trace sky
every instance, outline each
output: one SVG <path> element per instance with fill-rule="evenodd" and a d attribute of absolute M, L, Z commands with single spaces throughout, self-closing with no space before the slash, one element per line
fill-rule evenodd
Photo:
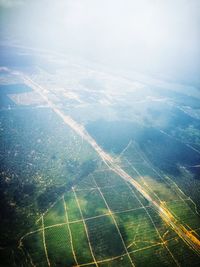
<path fill-rule="evenodd" d="M 160 75 L 177 79 L 190 83 L 200 84 L 200 0 L 0 0 L 1 41 L 8 37 L 15 41 L 25 45 L 58 51 L 61 51 L 67 54 L 76 55 L 111 66 L 116 67 Z"/>

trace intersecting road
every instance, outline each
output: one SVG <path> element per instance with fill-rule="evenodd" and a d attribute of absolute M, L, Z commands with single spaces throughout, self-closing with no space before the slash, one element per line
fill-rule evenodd
<path fill-rule="evenodd" d="M 144 198 L 148 200 L 151 204 L 154 209 L 158 212 L 160 216 L 178 235 L 188 246 L 200 256 L 200 240 L 192 234 L 192 232 L 186 229 L 184 225 L 176 219 L 163 203 L 158 201 L 154 199 L 150 192 L 145 189 L 132 177 L 120 167 L 118 163 L 107 153 L 100 147 L 97 143 L 89 134 L 86 130 L 83 125 L 81 125 L 74 120 L 69 116 L 64 113 L 49 97 L 49 93 L 48 89 L 47 89 L 42 86 L 38 84 L 29 77 L 19 72 L 13 72 L 11 73 L 19 76 L 23 79 L 24 83 L 30 87 L 42 97 L 47 103 L 52 110 L 69 126 L 78 134 L 89 143 L 108 167 L 111 170 L 133 186 L 136 190 L 142 194 Z"/>

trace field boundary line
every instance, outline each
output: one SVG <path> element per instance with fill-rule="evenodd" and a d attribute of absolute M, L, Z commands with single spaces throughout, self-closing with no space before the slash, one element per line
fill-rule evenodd
<path fill-rule="evenodd" d="M 137 191 L 138 191 L 150 202 L 151 202 L 155 209 L 163 220 L 168 223 L 169 226 L 174 229 L 174 230 L 181 238 L 196 254 L 200 255 L 200 240 L 196 236 L 192 234 L 186 229 L 184 225 L 177 221 L 167 208 L 163 206 L 162 202 L 156 200 L 151 196 L 150 192 L 146 188 L 142 186 L 119 165 L 114 162 L 114 158 L 100 147 L 93 137 L 89 134 L 83 125 L 76 121 L 71 117 L 63 112 L 49 97 L 49 90 L 35 82 L 28 76 L 23 73 L 19 71 L 13 71 L 8 68 L 8 72 L 16 75 L 22 79 L 24 83 L 30 87 L 35 91 L 40 94 L 43 98 L 57 115 L 80 136 L 82 136 L 91 146 L 97 152 L 99 156 L 106 165 L 109 168 L 118 175 L 125 180 L 135 187 Z"/>
<path fill-rule="evenodd" d="M 63 202 L 65 213 L 66 221 L 69 233 L 70 241 L 70 243 L 73 255 L 75 262 L 77 265 L 78 266 L 79 266 L 76 256 L 74 248 L 73 243 L 72 233 L 69 225 L 69 220 L 68 216 L 66 203 L 64 198 L 64 194 L 63 196 Z"/>
<path fill-rule="evenodd" d="M 144 186 L 148 188 L 148 189 L 156 198 L 156 200 L 157 198 L 159 202 L 162 202 L 158 195 L 153 191 L 145 181 L 145 179 L 143 177 L 138 171 L 131 163 L 130 161 L 129 163 L 129 160 L 125 158 L 125 160 L 128 164 L 133 170 L 134 171 L 135 171 L 141 180 Z"/>
<path fill-rule="evenodd" d="M 129 252 L 130 254 L 140 251 L 148 249 L 152 247 L 159 246 L 163 245 L 163 242 L 157 242 L 159 243 L 156 243 L 152 245 L 148 246 L 133 250 L 134 251 Z M 165 243 L 166 243 L 172 240 L 176 240 L 178 238 L 176 237 L 172 238 L 171 238 L 165 241 L 164 242 Z"/>
<path fill-rule="evenodd" d="M 102 263 L 112 261 L 119 258 L 126 256 L 128 256 L 127 253 L 125 253 L 111 258 L 109 258 L 102 260 L 98 260 L 97 263 Z M 134 250 L 129 252 L 129 254 L 132 254 L 136 252 L 148 249 L 154 247 L 163 245 L 163 243 L 159 243 L 149 246 L 144 247 L 139 249 Z M 80 267 L 92 265 L 94 264 L 94 262 L 90 262 L 88 263 L 81 264 L 78 266 L 73 266 L 76 267 Z M 167 242 L 173 240 L 177 239 L 176 238 L 172 238 L 166 241 Z"/>
<path fill-rule="evenodd" d="M 43 242 L 45 254 L 48 266 L 50 267 L 51 266 L 50 261 L 48 255 L 47 246 L 46 245 L 45 234 L 44 223 L 44 219 L 42 215 L 42 230 Z"/>
<path fill-rule="evenodd" d="M 187 205 L 194 214 L 200 215 L 197 208 L 196 203 L 192 200 L 190 196 L 186 195 L 177 184 L 174 180 L 164 173 L 163 172 L 163 171 L 158 168 L 157 169 L 147 156 L 143 153 L 136 142 L 134 142 L 136 151 L 140 157 L 144 160 L 144 163 L 152 169 L 155 174 L 157 174 L 166 185 L 170 186 L 170 190 L 171 188 L 175 194 Z M 187 200 L 191 201 L 195 208 L 195 213 L 192 209 L 186 202 Z M 185 196 L 186 198 L 182 197 Z M 182 195 L 184 196 L 181 196 Z"/>
<path fill-rule="evenodd" d="M 127 145 L 120 153 L 115 160 L 117 160 L 115 161 L 119 160 L 124 153 L 125 152 L 127 151 L 125 150 L 129 150 L 128 149 L 131 145 L 133 141 L 132 142 L 132 138 Z"/>
<path fill-rule="evenodd" d="M 135 267 L 135 263 L 134 265 L 132 258 L 130 256 L 128 251 L 124 240 L 121 233 L 116 221 L 114 215 L 113 215 L 111 210 L 101 190 L 98 186 L 98 184 L 97 184 L 95 179 L 93 175 L 93 179 L 95 183 L 102 198 L 110 214 L 110 216 L 111 216 L 116 227 L 118 233 L 122 242 L 124 248 L 126 252 L 126 254 L 127 254 L 132 266 Z"/>
<path fill-rule="evenodd" d="M 33 262 L 32 258 L 29 252 L 26 250 L 26 252 L 30 261 L 31 266 L 36 267 L 36 266 Z M 15 266 L 16 266 L 16 265 L 15 264 Z"/>
<path fill-rule="evenodd" d="M 72 190 L 74 194 L 79 210 L 81 215 L 81 217 L 83 221 L 84 226 L 86 235 L 87 237 L 90 250 L 92 257 L 94 261 L 94 264 L 98 267 L 98 264 L 96 260 L 94 255 L 92 246 L 90 240 L 88 231 L 86 223 L 84 219 L 82 211 L 79 203 L 78 198 L 75 191 L 73 187 L 72 186 Z"/>
<path fill-rule="evenodd" d="M 81 191 L 85 191 L 96 190 L 97 188 L 96 187 L 92 187 L 90 188 L 85 188 L 81 189 L 77 188 L 74 190 L 77 192 Z M 111 186 L 107 185 L 109 186 L 100 186 L 99 188 L 104 189 L 109 188 L 107 189 L 112 188 L 116 188 L 122 186 L 120 185 L 109 185 Z"/>
<path fill-rule="evenodd" d="M 98 260 L 97 263 L 102 263 L 115 260 L 116 259 L 123 257 L 127 255 L 127 253 L 123 253 L 125 254 L 121 254 L 121 255 L 110 258 L 103 260 Z M 93 262 L 89 262 L 91 263 L 86 263 L 79 265 L 80 267 L 85 266 L 91 265 L 95 263 Z M 79 266 L 75 266 L 73 267 L 77 267 Z"/>
<path fill-rule="evenodd" d="M 37 224 L 42 218 L 42 217 L 46 215 L 50 209 L 54 207 L 57 203 L 58 202 L 62 199 L 62 196 L 61 196 L 52 203 L 51 204 L 41 215 L 36 221 Z"/>
<path fill-rule="evenodd" d="M 131 209 L 120 211 L 112 212 L 110 213 L 106 213 L 101 215 L 90 217 L 84 219 L 85 221 L 103 217 L 108 216 L 112 213 L 113 215 L 118 214 L 124 213 L 141 209 L 144 209 L 144 207 L 139 207 L 137 208 Z M 43 231 L 43 228 L 39 228 L 39 229 L 27 233 L 23 236 L 20 238 L 18 247 L 21 247 L 23 239 L 30 235 Z M 67 221 L 63 223 L 54 224 L 47 226 L 46 227 L 45 225 L 44 230 L 49 229 L 56 227 L 61 227 L 59 226 L 67 225 Z M 71 224 L 82 222 L 83 222 L 83 219 L 78 219 L 80 220 L 69 221 L 68 223 Z M 146 206 L 147 208 L 151 206 Z"/>
<path fill-rule="evenodd" d="M 147 209 L 142 203 L 133 190 L 129 183 L 127 181 L 127 185 L 130 189 L 134 195 L 140 203 L 144 208 L 149 218 L 152 223 L 154 228 L 156 231 L 158 236 L 169 253 L 173 260 L 176 264 L 179 267 L 181 267 L 177 260 L 176 260 L 174 256 L 165 243 L 165 242 L 160 234 L 160 233 L 157 228 L 152 218 Z M 140 176 L 139 172 L 138 173 Z"/>

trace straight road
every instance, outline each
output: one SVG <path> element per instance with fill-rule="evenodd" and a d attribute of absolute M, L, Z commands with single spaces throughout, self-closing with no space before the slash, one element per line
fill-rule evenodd
<path fill-rule="evenodd" d="M 183 224 L 176 219 L 163 203 L 156 200 L 151 196 L 151 192 L 149 192 L 145 189 L 132 177 L 119 166 L 110 155 L 103 150 L 89 134 L 86 130 L 83 125 L 81 125 L 74 120 L 69 116 L 64 113 L 57 105 L 53 103 L 53 101 L 49 99 L 49 91 L 45 88 L 41 86 L 27 76 L 22 73 L 18 72 L 12 72 L 12 74 L 19 75 L 23 79 L 24 83 L 30 87 L 41 96 L 58 116 L 79 135 L 89 143 L 108 167 L 108 168 L 114 172 L 122 178 L 129 183 L 149 201 L 154 209 L 158 212 L 160 216 L 178 235 L 194 252 L 200 256 L 200 240 L 189 231 L 186 228 Z"/>

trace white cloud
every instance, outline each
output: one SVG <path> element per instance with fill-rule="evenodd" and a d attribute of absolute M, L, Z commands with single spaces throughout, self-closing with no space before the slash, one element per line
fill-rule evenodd
<path fill-rule="evenodd" d="M 9 33 L 23 42 L 35 46 L 78 54 L 93 60 L 98 60 L 109 64 L 150 71 L 164 72 L 169 70 L 170 74 L 181 73 L 184 78 L 187 75 L 199 76 L 200 62 L 199 63 L 200 51 L 199 47 L 200 33 L 199 27 L 200 19 L 200 0 L 116 0 L 4 0 L 0 0 L 0 7 L 15 7 L 21 5 L 22 8 L 18 8 L 8 16 L 9 12 L 4 15 L 4 23 L 2 28 L 6 34 Z"/>
<path fill-rule="evenodd" d="M 27 1 L 23 0 L 0 0 L 0 7 L 6 8 L 10 8 L 18 6 L 23 4 Z"/>

